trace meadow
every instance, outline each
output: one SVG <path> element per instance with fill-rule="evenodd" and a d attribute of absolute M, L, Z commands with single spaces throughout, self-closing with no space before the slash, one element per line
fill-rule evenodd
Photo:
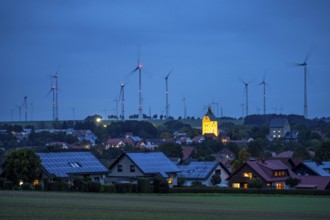
<path fill-rule="evenodd" d="M 164 219 L 168 220 L 173 219 L 187 219 L 191 220 L 198 219 L 265 219 L 269 220 L 274 219 L 330 219 L 330 197 L 320 196 L 259 195 L 237 194 L 131 194 L 79 193 L 44 192 L 8 191 L 0 191 L 0 219 L 145 219 L 155 219 L 159 220 Z"/>

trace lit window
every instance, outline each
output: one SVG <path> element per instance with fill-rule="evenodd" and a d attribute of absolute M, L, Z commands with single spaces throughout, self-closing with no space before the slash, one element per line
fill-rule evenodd
<path fill-rule="evenodd" d="M 34 180 L 33 182 L 33 186 L 35 186 L 39 184 L 39 180 Z"/>
<path fill-rule="evenodd" d="M 250 172 L 245 172 L 244 171 L 243 176 L 247 178 L 252 179 L 252 173 Z"/>
<path fill-rule="evenodd" d="M 122 165 L 120 164 L 118 165 L 117 166 L 117 172 L 122 172 L 123 170 Z"/>
<path fill-rule="evenodd" d="M 274 174 L 275 177 L 278 177 L 285 176 L 285 171 L 275 171 Z"/>
<path fill-rule="evenodd" d="M 240 183 L 232 183 L 232 188 L 240 188 Z"/>
<path fill-rule="evenodd" d="M 282 135 L 278 135 L 278 138 L 282 137 L 280 136 Z"/>
<path fill-rule="evenodd" d="M 276 189 L 284 189 L 284 183 L 276 183 Z"/>
<path fill-rule="evenodd" d="M 246 183 L 244 183 L 243 186 L 244 189 L 247 189 L 248 188 L 248 184 Z"/>
<path fill-rule="evenodd" d="M 275 133 L 275 130 L 273 130 L 273 133 Z"/>
<path fill-rule="evenodd" d="M 172 184 L 173 180 L 170 176 L 168 179 L 168 184 Z"/>
<path fill-rule="evenodd" d="M 130 165 L 130 172 L 135 172 L 135 165 Z"/>
<path fill-rule="evenodd" d="M 276 138 L 276 135 L 273 135 L 273 138 Z"/>

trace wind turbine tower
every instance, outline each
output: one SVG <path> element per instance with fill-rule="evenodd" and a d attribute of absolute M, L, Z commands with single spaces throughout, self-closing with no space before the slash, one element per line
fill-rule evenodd
<path fill-rule="evenodd" d="M 50 90 L 48 94 L 51 93 L 52 93 L 52 112 L 53 120 L 57 119 L 56 118 L 56 112 L 55 114 L 56 110 L 56 106 L 55 95 L 55 86 L 52 81 L 52 85 Z"/>
<path fill-rule="evenodd" d="M 57 121 L 59 120 L 58 113 L 58 72 L 56 72 L 56 74 L 52 77 L 55 78 L 55 89 L 54 87 L 55 93 L 55 105 L 54 109 L 55 109 L 54 113 L 54 117 L 53 120 Z"/>
<path fill-rule="evenodd" d="M 263 113 L 265 116 L 266 112 L 266 82 L 264 77 L 263 80 L 263 81 L 259 83 L 259 85 L 263 85 Z"/>
<path fill-rule="evenodd" d="M 26 122 L 27 120 L 27 116 L 28 108 L 27 104 L 28 106 L 27 101 L 27 95 L 26 97 L 25 95 L 23 104 L 24 106 L 25 120 Z"/>
<path fill-rule="evenodd" d="M 119 97 L 121 105 L 121 112 L 120 119 L 123 120 L 125 119 L 124 105 L 125 101 L 124 96 L 124 92 L 125 84 L 123 83 L 121 83 L 120 88 L 120 94 L 119 96 L 121 97 Z"/>
<path fill-rule="evenodd" d="M 306 57 L 303 63 L 296 63 L 295 66 L 299 66 L 304 68 L 304 116 L 307 120 L 308 117 L 308 113 L 307 98 L 307 61 L 310 55 L 310 52 Z"/>
<path fill-rule="evenodd" d="M 183 100 L 184 114 L 183 119 L 186 119 L 187 117 L 186 105 L 186 101 L 185 103 L 186 99 L 184 96 L 183 99 L 181 100 Z"/>
<path fill-rule="evenodd" d="M 246 100 L 246 104 L 245 102 L 246 110 L 246 116 L 248 116 L 248 87 L 249 83 L 244 81 L 242 81 L 245 87 L 245 92 L 246 98 L 245 96 Z"/>
<path fill-rule="evenodd" d="M 142 65 L 139 60 L 139 59 L 138 57 L 138 62 L 137 67 L 132 71 L 134 72 L 138 71 L 139 73 L 139 91 L 138 89 L 139 98 L 138 103 L 139 101 L 138 108 L 138 116 L 139 120 L 142 120 L 143 118 L 143 112 L 142 95 L 142 84 L 141 79 Z"/>
<path fill-rule="evenodd" d="M 166 119 L 168 119 L 169 115 L 169 110 L 168 95 L 168 79 L 170 75 L 173 70 L 172 70 L 166 75 L 165 79 L 166 91 L 165 89 L 166 101 L 165 107 L 166 109 Z"/>

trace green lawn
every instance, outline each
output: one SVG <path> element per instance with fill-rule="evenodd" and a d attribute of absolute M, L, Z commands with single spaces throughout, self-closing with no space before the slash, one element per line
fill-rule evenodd
<path fill-rule="evenodd" d="M 200 220 L 205 219 L 297 219 L 330 219 L 330 197 L 298 196 L 253 195 L 203 194 L 166 194 L 162 195 L 146 194 L 108 194 L 74 193 L 36 192 L 0 191 L 0 219 L 158 219 L 187 219 L 191 220 L 196 219 Z"/>

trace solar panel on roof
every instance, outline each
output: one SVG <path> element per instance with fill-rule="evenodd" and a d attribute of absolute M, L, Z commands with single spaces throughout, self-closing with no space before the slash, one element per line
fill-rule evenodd
<path fill-rule="evenodd" d="M 145 173 L 160 173 L 162 176 L 167 177 L 167 173 L 173 172 L 177 172 L 180 170 L 161 152 L 154 152 L 150 153 L 127 153 L 127 156 L 131 158 L 138 167 Z"/>
<path fill-rule="evenodd" d="M 203 179 L 207 177 L 217 164 L 217 162 L 191 162 L 190 164 L 186 165 L 178 165 L 178 167 L 180 170 L 180 175 L 184 177 L 184 178 L 197 179 Z"/>
<path fill-rule="evenodd" d="M 94 155 L 89 152 L 63 152 L 59 153 L 37 153 L 40 157 L 42 166 L 46 169 L 49 173 L 59 177 L 68 177 L 68 174 L 96 172 L 108 172 L 108 170 Z M 79 164 L 81 166 L 71 166 L 75 163 Z"/>

